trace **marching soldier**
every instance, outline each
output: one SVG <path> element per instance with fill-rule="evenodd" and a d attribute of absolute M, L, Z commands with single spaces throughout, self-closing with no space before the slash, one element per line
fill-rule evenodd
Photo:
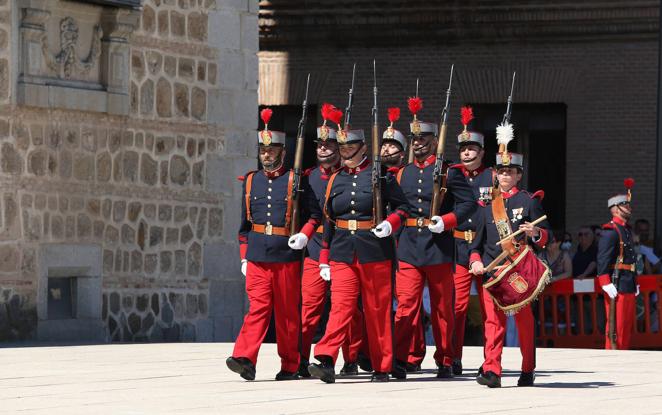
<path fill-rule="evenodd" d="M 302 322 L 301 361 L 299 371 L 299 375 L 303 377 L 310 377 L 308 370 L 311 345 L 323 311 L 329 283 L 320 277 L 319 260 L 322 242 L 323 226 L 319 226 L 314 236 L 307 244 L 308 255 L 304 261 L 302 280 L 302 303 L 301 314 Z M 331 104 L 323 103 L 321 111 L 323 120 L 323 125 L 317 128 L 317 146 L 316 151 L 318 167 L 307 172 L 309 186 L 314 195 L 313 202 L 317 204 L 309 210 L 321 211 L 323 206 L 326 187 L 330 176 L 340 169 L 340 157 L 335 130 L 327 126 L 327 122 L 331 121 L 339 125 L 343 113 Z M 343 345 L 343 354 L 346 361 L 340 374 L 347 375 L 358 374 L 357 359 L 363 336 L 363 314 L 357 306 L 350 328 L 347 341 Z"/>
<path fill-rule="evenodd" d="M 405 150 L 407 147 L 407 140 L 404 134 L 400 131 L 394 128 L 394 123 L 400 119 L 401 112 L 399 107 L 388 108 L 387 112 L 390 124 L 384 132 L 382 136 L 382 143 L 381 152 L 382 162 L 388 169 L 389 173 L 396 174 L 405 164 Z M 411 323 L 414 325 L 413 336 L 411 340 L 410 351 L 406 364 L 407 372 L 415 372 L 419 371 L 426 354 L 426 347 L 423 322 L 424 310 L 422 305 L 421 310 L 420 317 Z M 394 236 L 398 240 L 399 234 Z M 399 233 L 404 228 L 401 227 Z"/>
<path fill-rule="evenodd" d="M 387 168 L 401 168 L 405 163 L 405 159 L 406 139 L 403 133 L 393 127 L 394 123 L 400 118 L 400 108 L 394 107 L 387 110 L 390 123 L 389 127 L 384 132 L 382 136 L 381 156 L 383 165 Z"/>
<path fill-rule="evenodd" d="M 639 291 L 639 287 L 636 282 L 636 258 L 631 229 L 628 224 L 632 214 L 631 203 L 631 189 L 634 184 L 633 179 L 625 179 L 625 186 L 628 194 L 622 194 L 611 197 L 608 201 L 608 207 L 612 215 L 611 221 L 603 226 L 600 240 L 598 244 L 597 267 L 598 281 L 605 293 L 606 337 L 605 348 L 618 349 L 629 349 L 635 318 L 635 298 Z"/>
<path fill-rule="evenodd" d="M 409 207 L 402 191 L 391 175 L 382 180 L 382 202 L 390 204 L 393 213 L 380 223 L 375 223 L 373 208 L 373 194 L 371 162 L 366 156 L 367 148 L 362 130 L 350 130 L 347 121 L 344 129 L 339 130 L 337 136 L 344 167 L 331 177 L 327 186 L 325 202 L 323 248 L 320 254 L 320 274 L 323 279 L 331 279 L 331 310 L 324 337 L 315 345 L 314 356 L 320 362 L 309 365 L 309 372 L 326 383 L 332 383 L 336 380 L 334 366 L 340 346 L 345 342 L 360 291 L 362 297 L 372 366 L 374 370 L 371 381 L 388 381 L 388 374 L 392 366 L 391 301 L 391 274 L 395 254 L 393 240 L 390 236 L 408 216 Z"/>
<path fill-rule="evenodd" d="M 485 321 L 485 312 L 483 307 L 482 290 L 482 281 L 471 273 L 469 269 L 469 245 L 475 237 L 476 225 L 476 218 L 470 218 L 459 224 L 453 231 L 456 252 L 455 261 L 455 269 L 453 275 L 455 290 L 455 319 L 453 365 L 453 375 L 462 375 L 462 355 L 466 318 L 472 282 L 475 282 L 480 301 L 482 320 Z M 484 204 L 490 200 L 494 177 L 494 171 L 490 168 L 486 168 L 483 163 L 484 151 L 484 136 L 480 133 L 468 130 L 468 124 L 474 119 L 472 107 L 462 107 L 461 112 L 462 123 L 465 129 L 458 135 L 459 154 L 461 163 L 453 167 L 459 168 L 463 175 L 473 190 L 474 200 Z"/>
<path fill-rule="evenodd" d="M 272 114 L 272 109 L 265 109 L 260 113 L 265 126 L 263 131 L 258 132 L 259 156 L 263 169 L 247 173 L 243 182 L 242 215 L 238 237 L 240 246 L 242 272 L 246 278 L 246 289 L 250 305 L 240 332 L 236 340 L 232 356 L 226 360 L 227 367 L 247 380 L 254 380 L 258 352 L 268 328 L 272 313 L 275 312 L 276 332 L 278 351 L 281 361 L 281 369 L 275 380 L 293 380 L 298 378 L 296 373 L 299 366 L 299 332 L 300 328 L 299 303 L 301 288 L 299 275 L 301 263 L 301 252 L 289 248 L 293 245 L 300 245 L 311 236 L 320 219 L 312 217 L 303 227 L 302 232 L 291 237 L 295 243 L 288 244 L 292 207 L 292 190 L 293 172 L 285 169 L 283 165 L 285 157 L 285 132 L 268 130 L 268 123 Z"/>
<path fill-rule="evenodd" d="M 541 248 L 545 246 L 548 239 L 547 222 L 542 222 L 540 227 L 530 223 L 544 215 L 541 203 L 544 193 L 539 191 L 532 194 L 518 188 L 523 172 L 523 155 L 507 152 L 507 144 L 513 139 L 513 126 L 507 122 L 497 127 L 497 139 L 500 146 L 496 159 L 496 165 L 498 186 L 493 197 L 498 198 L 505 210 L 501 209 L 503 220 L 496 216 L 495 199 L 478 209 L 475 238 L 471 244 L 470 269 L 474 275 L 482 275 L 486 273 L 486 266 L 502 254 L 502 248 L 497 243 L 510 233 L 510 229 L 518 229 L 524 232 L 527 237 L 518 244 L 533 244 Z M 477 383 L 493 388 L 501 386 L 501 359 L 506 327 L 507 316 L 495 303 L 489 293 L 483 292 L 483 304 L 486 312 L 485 331 L 485 359 L 477 378 Z M 522 358 L 521 374 L 517 386 L 533 386 L 535 375 L 535 354 L 534 319 L 530 304 L 526 304 L 515 315 Z M 497 229 L 496 222 L 504 229 Z M 514 289 L 522 289 L 520 285 Z"/>
<path fill-rule="evenodd" d="M 420 318 L 423 289 L 426 281 L 430 292 L 431 320 L 436 347 L 434 357 L 438 367 L 437 378 L 452 378 L 452 345 L 451 338 L 453 331 L 453 286 L 452 265 L 454 258 L 454 242 L 452 232 L 441 233 L 455 227 L 458 222 L 463 222 L 473 213 L 475 206 L 472 190 L 458 167 L 447 168 L 446 196 L 441 207 L 441 216 L 431 214 L 431 204 L 433 193 L 433 175 L 436 159 L 438 128 L 436 124 L 418 120 L 416 115 L 422 108 L 422 100 L 418 97 L 409 99 L 409 110 L 415 116 L 410 125 L 415 161 L 401 169 L 396 178 L 412 208 L 411 217 L 406 220 L 398 242 L 399 267 L 396 276 L 396 292 L 398 303 L 395 319 L 395 362 L 392 374 L 399 379 L 406 379 L 406 367 L 411 341 Z"/>

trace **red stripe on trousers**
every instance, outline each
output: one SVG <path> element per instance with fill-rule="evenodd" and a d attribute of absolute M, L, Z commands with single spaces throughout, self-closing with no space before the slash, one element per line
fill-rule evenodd
<path fill-rule="evenodd" d="M 616 300 L 616 323 L 617 349 L 622 350 L 626 350 L 630 348 L 632 334 L 634 326 L 636 301 L 634 293 L 618 293 Z M 610 303 L 609 297 L 605 294 L 605 312 L 606 318 L 605 335 L 605 349 L 611 349 L 611 343 L 609 339 L 609 325 Z"/>
<path fill-rule="evenodd" d="M 330 260 L 331 274 L 331 310 L 325 334 L 313 351 L 315 356 L 330 356 L 335 363 L 340 348 L 346 340 L 360 291 L 362 300 L 372 365 L 375 371 L 382 372 L 391 372 L 393 358 L 391 324 L 391 261 L 385 261 L 361 264 L 356 259 L 351 265 Z"/>
<path fill-rule="evenodd" d="M 462 355 L 468 307 L 472 282 L 476 280 L 476 285 L 478 294 L 483 327 L 486 319 L 485 308 L 483 302 L 483 292 L 481 279 L 470 273 L 468 269 L 456 263 L 453 275 L 455 291 L 455 305 L 454 310 L 455 320 L 453 342 L 453 358 L 461 361 Z"/>
<path fill-rule="evenodd" d="M 307 257 L 304 261 L 302 280 L 302 296 L 301 319 L 302 334 L 301 339 L 301 355 L 305 360 L 309 360 L 312 341 L 320 321 L 326 302 L 326 295 L 329 288 L 329 283 L 323 280 L 320 276 L 319 262 L 311 258 Z M 350 330 L 347 340 L 342 347 L 344 358 L 346 362 L 356 362 L 364 334 L 364 324 L 362 311 L 357 307 L 350 326 Z"/>
<path fill-rule="evenodd" d="M 395 319 L 395 355 L 397 360 L 407 361 L 410 348 L 411 339 L 415 334 L 415 322 L 420 319 L 420 310 L 424 285 L 427 280 L 430 295 L 431 315 L 431 321 L 436 347 L 434 358 L 437 364 L 449 366 L 452 362 L 452 343 L 450 337 L 453 331 L 453 281 L 451 264 L 443 264 L 419 267 L 400 261 L 398 271 L 396 275 L 396 292 L 398 303 Z"/>
<path fill-rule="evenodd" d="M 277 345 L 278 353 L 281 359 L 281 370 L 292 372 L 297 372 L 299 363 L 299 339 L 300 323 L 299 304 L 301 288 L 301 281 L 299 277 L 300 267 L 300 262 L 276 263 L 253 262 L 249 261 L 247 265 L 246 282 L 246 289 L 250 305 L 234 347 L 233 356 L 247 358 L 256 365 L 259 350 L 268 329 L 272 313 L 275 312 L 275 318 Z"/>
<path fill-rule="evenodd" d="M 500 310 L 493 301 L 489 293 L 483 289 L 483 302 L 486 315 L 485 326 L 485 349 L 484 347 L 485 360 L 482 366 L 485 372 L 491 371 L 500 376 L 502 372 L 501 360 L 506 330 L 507 315 Z M 532 372 L 535 368 L 535 356 L 534 319 L 530 304 L 520 310 L 515 316 L 522 359 L 521 372 Z"/>

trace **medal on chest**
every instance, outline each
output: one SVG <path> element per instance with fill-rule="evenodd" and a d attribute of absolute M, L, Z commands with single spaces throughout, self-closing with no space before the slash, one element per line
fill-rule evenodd
<path fill-rule="evenodd" d="M 522 220 L 523 216 L 523 212 L 524 208 L 522 207 L 520 208 L 516 208 L 512 209 L 512 217 L 511 221 L 514 223 L 520 220 Z"/>

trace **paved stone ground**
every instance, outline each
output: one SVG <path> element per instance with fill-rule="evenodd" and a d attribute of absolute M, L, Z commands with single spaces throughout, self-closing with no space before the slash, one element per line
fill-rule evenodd
<path fill-rule="evenodd" d="M 662 386 L 659 381 L 662 370 L 662 351 L 622 351 L 555 349 L 538 349 L 537 388 L 516 388 L 518 370 L 505 370 L 502 389 L 491 390 L 474 382 L 473 374 L 481 362 L 482 350 L 476 347 L 466 348 L 465 366 L 471 374 L 446 381 L 435 380 L 431 348 L 424 365 L 425 372 L 411 376 L 408 381 L 371 385 L 368 374 L 339 380 L 333 385 L 326 385 L 317 380 L 303 380 L 291 382 L 274 382 L 273 378 L 279 367 L 275 346 L 270 343 L 262 347 L 256 382 L 245 382 L 226 368 L 224 361 L 233 348 L 228 343 L 178 344 L 135 344 L 80 346 L 0 348 L 0 413 L 53 414 L 303 414 L 314 413 L 337 414 L 361 413 L 404 414 L 438 413 L 443 414 L 526 413 L 563 415 L 563 411 L 582 414 L 601 413 L 662 414 Z M 519 365 L 519 349 L 507 348 L 504 354 L 504 366 L 508 369 L 517 369 Z"/>

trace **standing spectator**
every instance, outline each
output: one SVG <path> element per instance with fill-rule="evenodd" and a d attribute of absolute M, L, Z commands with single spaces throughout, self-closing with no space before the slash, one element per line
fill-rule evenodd
<path fill-rule="evenodd" d="M 567 252 L 570 256 L 570 250 L 571 252 L 573 242 L 571 233 L 566 231 L 563 236 L 563 241 L 560 246 L 560 250 Z"/>
<path fill-rule="evenodd" d="M 597 245 L 595 241 L 595 235 L 590 226 L 584 226 L 579 229 L 578 236 L 578 245 L 577 250 L 572 260 L 573 277 L 575 278 L 582 279 L 596 276 L 597 258 Z"/>
<path fill-rule="evenodd" d="M 553 233 L 553 240 L 547 244 L 545 248 L 538 254 L 540 258 L 547 263 L 552 273 L 552 282 L 571 277 L 572 275 L 572 261 L 568 253 L 560 248 L 563 242 L 564 232 L 556 230 Z"/>
<path fill-rule="evenodd" d="M 657 269 L 660 264 L 660 258 L 655 255 L 653 248 L 653 242 L 650 238 L 650 222 L 646 219 L 637 219 L 634 224 L 633 232 L 634 234 L 634 239 L 638 253 L 642 256 L 643 262 L 643 274 L 653 274 Z"/>
<path fill-rule="evenodd" d="M 590 225 L 590 228 L 594 235 L 594 236 L 595 241 L 596 247 L 598 243 L 602 233 L 602 229 L 600 225 L 597 225 L 593 224 L 595 225 Z"/>

